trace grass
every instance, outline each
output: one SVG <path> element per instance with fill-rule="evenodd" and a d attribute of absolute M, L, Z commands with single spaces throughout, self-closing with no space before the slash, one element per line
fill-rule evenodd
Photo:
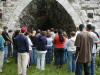
<path fill-rule="evenodd" d="M 41 71 L 36 69 L 36 65 L 32 65 L 30 66 L 32 67 L 28 68 L 27 73 L 27 75 L 75 75 L 75 73 L 68 73 L 67 70 L 67 65 L 64 65 L 62 70 L 57 70 L 55 65 L 51 64 L 52 65 L 46 65 L 46 70 L 45 71 Z M 3 73 L 0 73 L 0 75 L 18 75 L 17 72 L 17 63 L 16 65 L 13 58 L 9 58 L 9 59 L 11 62 L 9 64 L 5 63 L 4 62 Z M 95 70 L 96 75 L 100 75 L 100 67 L 96 68 L 96 72 Z M 98 61 L 98 55 L 96 61 L 97 59 L 97 65 L 100 66 L 100 65 Z"/>

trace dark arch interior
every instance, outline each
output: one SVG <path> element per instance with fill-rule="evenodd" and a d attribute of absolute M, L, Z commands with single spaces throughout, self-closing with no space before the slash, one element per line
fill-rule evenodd
<path fill-rule="evenodd" d="M 58 29 L 62 29 L 68 32 L 73 31 L 75 31 L 76 27 L 75 29 L 75 25 L 71 17 L 65 10 L 62 5 L 61 5 L 57 2 L 54 0 L 33 0 L 23 11 L 19 20 L 19 21 L 21 24 L 21 26 L 26 26 L 30 29 L 32 30 L 33 29 L 37 29 L 46 30 L 52 28 Z"/>

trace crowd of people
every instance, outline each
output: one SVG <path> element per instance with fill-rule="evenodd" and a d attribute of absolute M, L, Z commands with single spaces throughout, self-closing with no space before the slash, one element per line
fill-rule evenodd
<path fill-rule="evenodd" d="M 97 48 L 99 43 L 100 43 L 99 39 L 99 35 L 95 32 L 95 28 L 93 25 L 89 24 L 88 23 L 86 27 L 82 24 L 80 24 L 78 28 L 77 26 L 77 31 L 74 31 L 70 32 L 70 35 L 67 35 L 67 32 L 60 29 L 56 30 L 56 32 L 54 28 L 49 29 L 46 31 L 38 29 L 37 31 L 35 30 L 29 32 L 26 27 L 23 27 L 19 30 L 17 30 L 13 32 L 12 30 L 8 30 L 8 27 L 6 26 L 3 27 L 3 32 L 1 28 L 0 31 L 0 72 L 2 72 L 3 64 L 4 62 L 9 63 L 8 57 L 9 57 L 13 56 L 15 60 L 15 64 L 16 62 L 18 66 L 18 75 L 27 75 L 27 68 L 29 68 L 31 64 L 36 64 L 36 69 L 43 70 L 45 70 L 45 61 L 47 65 L 48 64 L 52 64 L 52 61 L 54 61 L 54 65 L 56 65 L 56 69 L 62 69 L 64 64 L 67 64 L 68 61 L 68 67 L 67 71 L 70 72 L 75 72 L 75 75 L 82 75 L 82 64 L 84 68 L 85 75 L 95 75 L 95 68 L 96 50 Z"/>

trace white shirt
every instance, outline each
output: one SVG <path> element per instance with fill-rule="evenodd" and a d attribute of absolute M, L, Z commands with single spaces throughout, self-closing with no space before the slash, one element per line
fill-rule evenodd
<path fill-rule="evenodd" d="M 100 40 L 99 39 L 95 33 L 93 32 L 89 32 L 89 34 L 93 37 L 93 41 L 95 42 L 96 41 Z M 94 43 L 93 46 L 92 53 L 96 53 L 96 44 Z"/>
<path fill-rule="evenodd" d="M 69 39 L 68 42 L 67 47 L 68 45 L 68 51 L 76 51 L 76 46 L 74 46 L 75 41 L 76 37 L 73 37 Z"/>
<path fill-rule="evenodd" d="M 47 45 L 48 47 L 52 47 L 53 45 L 53 38 L 51 37 L 47 37 Z"/>
<path fill-rule="evenodd" d="M 51 32 L 51 36 L 54 41 L 55 33 L 53 32 Z"/>
<path fill-rule="evenodd" d="M 32 45 L 33 45 L 29 37 L 27 37 L 29 44 L 29 50 L 32 50 Z"/>

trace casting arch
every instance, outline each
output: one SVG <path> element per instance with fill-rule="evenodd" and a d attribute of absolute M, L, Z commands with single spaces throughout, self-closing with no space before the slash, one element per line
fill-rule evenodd
<path fill-rule="evenodd" d="M 13 13 L 10 18 L 8 22 L 7 26 L 10 27 L 11 30 L 12 28 L 14 29 L 18 28 L 14 26 L 16 25 L 20 15 L 25 8 L 30 4 L 32 0 L 18 0 L 21 1 L 19 5 L 17 5 L 16 9 L 14 9 Z M 82 22 L 79 16 L 72 6 L 71 5 L 68 0 L 55 0 L 60 3 L 68 13 L 72 18 L 73 21 L 76 26 L 76 28 L 79 24 L 83 23 Z"/>

